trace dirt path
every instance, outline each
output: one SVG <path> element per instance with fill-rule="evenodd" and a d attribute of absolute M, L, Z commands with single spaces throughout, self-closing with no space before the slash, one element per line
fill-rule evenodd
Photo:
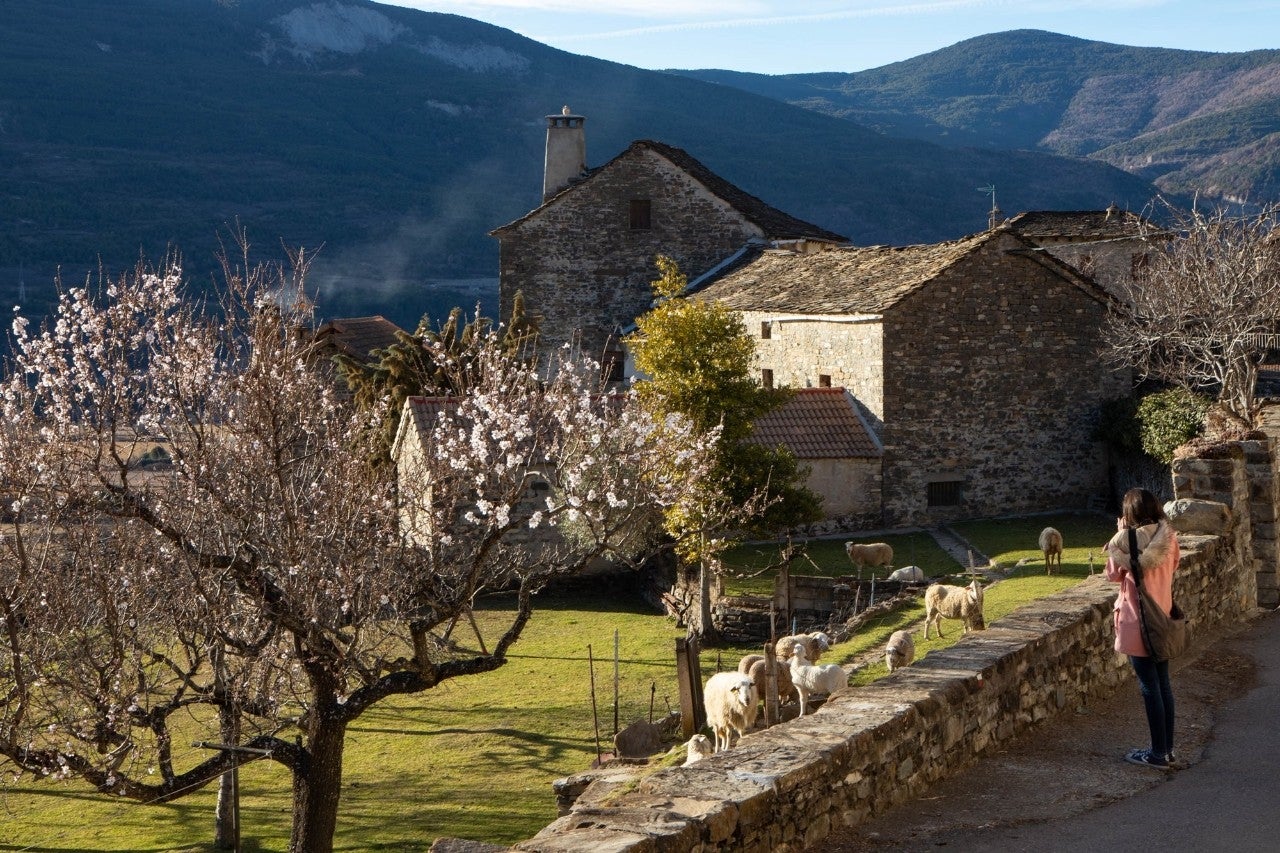
<path fill-rule="evenodd" d="M 1058 716 L 983 757 L 973 767 L 935 785 L 923 797 L 897 807 L 869 823 L 836 832 L 808 853 L 894 853 L 934 849 L 982 835 L 984 831 L 1060 819 L 1088 811 L 1162 783 L 1166 775 L 1124 763 L 1121 756 L 1131 747 L 1147 745 L 1146 723 L 1135 683 L 1127 683 L 1109 698 Z M 1184 763 L 1197 763 L 1212 737 L 1216 711 L 1227 701 L 1245 694 L 1256 682 L 1256 662 L 1233 647 L 1227 635 L 1174 666 L 1173 680 L 1178 716 L 1177 749 Z"/>

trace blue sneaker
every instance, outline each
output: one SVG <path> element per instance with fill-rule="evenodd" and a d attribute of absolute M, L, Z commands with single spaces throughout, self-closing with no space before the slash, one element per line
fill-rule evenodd
<path fill-rule="evenodd" d="M 1125 757 L 1125 761 L 1134 764 L 1153 768 L 1165 771 L 1172 769 L 1165 757 L 1153 755 L 1149 749 L 1143 749 L 1139 748 L 1130 751 Z"/>

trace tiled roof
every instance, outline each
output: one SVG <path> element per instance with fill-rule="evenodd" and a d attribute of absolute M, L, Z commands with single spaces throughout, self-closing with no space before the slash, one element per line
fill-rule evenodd
<path fill-rule="evenodd" d="M 585 178 L 571 184 L 525 216 L 493 230 L 490 234 L 497 234 L 534 216 L 541 210 L 577 188 L 591 181 L 593 177 L 609 169 L 613 163 L 643 151 L 653 151 L 689 175 L 763 231 L 766 239 L 785 240 L 802 238 L 843 244 L 848 242 L 848 238 L 799 219 L 773 207 L 722 178 L 682 149 L 652 140 L 636 140 L 624 151 L 603 165 L 589 170 Z"/>
<path fill-rule="evenodd" d="M 1145 224 L 1141 216 L 1128 211 L 1123 211 L 1113 206 L 1105 210 L 1083 211 L 1031 211 L 1020 213 L 1007 221 L 1004 226 L 1030 239 L 1060 238 L 1110 238 L 1137 237 Z"/>
<path fill-rule="evenodd" d="M 798 253 L 765 249 L 752 261 L 738 267 L 699 290 L 693 298 L 718 301 L 735 310 L 776 311 L 823 314 L 880 313 L 932 279 L 990 239 L 995 232 L 986 232 L 955 241 L 900 247 L 840 247 L 814 253 Z"/>
<path fill-rule="evenodd" d="M 770 447 L 781 445 L 787 447 L 799 459 L 873 458 L 882 456 L 882 450 L 856 410 L 853 398 L 842 388 L 805 388 L 797 391 L 784 406 L 755 420 L 751 441 Z"/>
<path fill-rule="evenodd" d="M 335 319 L 326 323 L 315 331 L 315 341 L 328 343 L 340 352 L 365 361 L 371 360 L 371 355 L 374 350 L 386 348 L 397 342 L 396 333 L 402 330 L 395 324 L 380 315 L 367 317 Z"/>

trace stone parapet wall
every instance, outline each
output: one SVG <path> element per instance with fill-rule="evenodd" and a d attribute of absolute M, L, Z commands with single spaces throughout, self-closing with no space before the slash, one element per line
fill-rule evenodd
<path fill-rule="evenodd" d="M 1027 605 L 978 632 L 871 685 L 845 691 L 831 698 L 818 713 L 746 736 L 737 747 L 688 767 L 661 770 L 633 785 L 589 789 L 570 812 L 515 849 L 545 853 L 624 851 L 800 850 L 826 836 L 834 825 L 858 823 L 924 791 L 930 784 L 972 763 L 982 752 L 1017 735 L 1035 723 L 1107 693 L 1130 675 L 1125 659 L 1113 652 L 1111 611 L 1117 587 L 1097 575 L 1069 590 Z M 1241 621 L 1255 603 L 1252 559 L 1242 559 L 1237 537 L 1181 536 L 1182 561 L 1175 580 L 1175 596 L 1202 636 L 1218 624 Z"/>

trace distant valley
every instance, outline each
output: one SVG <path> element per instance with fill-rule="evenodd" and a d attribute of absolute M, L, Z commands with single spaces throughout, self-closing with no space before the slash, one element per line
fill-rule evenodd
<path fill-rule="evenodd" d="M 1179 52 L 1098 45 L 1043 33 L 990 35 L 988 70 L 960 73 L 975 60 L 941 52 L 867 73 L 776 78 L 713 72 L 652 72 L 566 53 L 474 20 L 354 0 L 118 0 L 9 0 L 0 32 L 0 298 L 17 301 L 20 281 L 33 311 L 48 303 L 55 269 L 74 283 L 101 262 L 109 271 L 176 246 L 197 282 L 212 276 L 219 236 L 241 222 L 263 257 L 280 257 L 283 246 L 320 249 L 313 275 L 322 316 L 383 313 L 405 326 L 479 299 L 492 311 L 498 244 L 486 233 L 539 205 L 545 117 L 565 104 L 587 117 L 588 162 L 598 166 L 641 137 L 682 147 L 722 176 L 781 209 L 866 244 L 951 239 L 986 227 L 988 200 L 978 188 L 994 184 L 1003 210 L 1143 207 L 1158 190 L 1275 197 L 1275 101 L 1255 94 L 1272 90 L 1274 57 L 1221 58 L 1217 101 L 1232 119 L 1222 125 L 1200 90 L 1167 86 L 1129 116 L 1104 83 L 1080 71 L 1108 48 L 1126 58 L 1125 74 L 1212 76 Z M 984 91 L 975 81 L 1025 70 L 1028 55 L 1040 56 L 1032 82 Z M 1087 97 L 1115 108 L 1103 117 Z"/>

